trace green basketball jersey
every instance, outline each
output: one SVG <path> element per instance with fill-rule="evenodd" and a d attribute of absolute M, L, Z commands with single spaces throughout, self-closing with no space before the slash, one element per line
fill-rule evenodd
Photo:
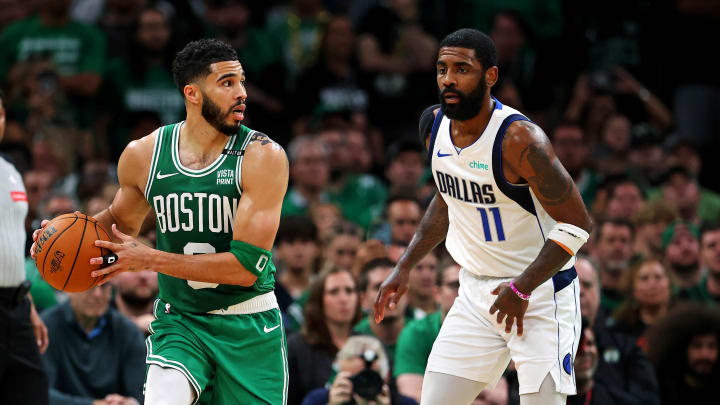
<path fill-rule="evenodd" d="M 157 250 L 188 255 L 228 252 L 233 238 L 234 219 L 242 192 L 241 185 L 241 173 L 244 151 L 254 131 L 244 126 L 240 127 L 237 134 L 229 138 L 224 151 L 213 163 L 203 169 L 195 170 L 184 167 L 180 161 L 178 148 L 180 129 L 185 122 L 160 127 L 157 133 L 145 195 L 156 214 L 156 226 Z M 228 307 L 273 290 L 275 267 L 271 261 L 252 287 L 247 287 L 190 281 L 158 273 L 159 297 L 180 311 L 192 313 L 203 313 Z"/>

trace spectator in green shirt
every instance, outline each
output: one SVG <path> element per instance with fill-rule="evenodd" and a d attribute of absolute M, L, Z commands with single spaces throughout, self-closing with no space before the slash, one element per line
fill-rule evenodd
<path fill-rule="evenodd" d="M 103 97 L 105 112 L 103 123 L 107 123 L 107 131 L 113 156 L 118 156 L 129 140 L 130 114 L 142 112 L 154 112 L 159 118 L 163 125 L 177 122 L 185 119 L 185 107 L 183 99 L 174 82 L 171 69 L 173 54 L 170 43 L 171 33 L 171 24 L 164 12 L 157 8 L 147 7 L 139 13 L 133 32 L 129 53 L 114 59 L 109 63 L 107 79 L 103 87 Z"/>
<path fill-rule="evenodd" d="M 426 366 L 434 341 L 439 333 L 442 322 L 452 306 L 459 292 L 459 277 L 460 267 L 452 261 L 442 266 L 437 273 L 438 294 L 441 310 L 431 314 L 424 318 L 410 322 L 400 335 L 397 343 L 394 370 L 399 392 L 420 402 L 422 384 Z"/>
<path fill-rule="evenodd" d="M 6 80 L 11 76 L 11 70 L 15 64 L 41 55 L 48 55 L 52 60 L 59 75 L 59 85 L 67 94 L 88 97 L 94 96 L 99 89 L 105 69 L 105 57 L 106 47 L 104 35 L 95 27 L 71 20 L 69 12 L 71 2 L 68 0 L 47 2 L 40 7 L 37 15 L 16 22 L 5 28 L 0 36 L 0 76 Z"/>
<path fill-rule="evenodd" d="M 690 288 L 678 291 L 678 298 L 701 302 L 708 305 L 715 306 L 720 305 L 720 222 L 715 221 L 702 224 L 700 235 L 700 256 L 704 275 L 699 284 Z"/>

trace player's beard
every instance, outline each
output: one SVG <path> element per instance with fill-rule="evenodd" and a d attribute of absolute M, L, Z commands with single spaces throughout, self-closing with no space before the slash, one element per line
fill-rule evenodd
<path fill-rule="evenodd" d="M 218 131 L 229 137 L 236 134 L 240 126 L 240 122 L 233 124 L 226 124 L 226 118 L 232 113 L 232 109 L 239 105 L 243 104 L 242 100 L 230 107 L 228 111 L 224 113 L 221 110 L 220 106 L 213 102 L 208 95 L 201 91 L 203 98 L 201 109 L 201 114 L 206 121 Z"/>
<path fill-rule="evenodd" d="M 453 87 L 449 87 L 440 92 L 440 100 L 443 113 L 449 118 L 454 120 L 463 121 L 468 120 L 476 116 L 481 110 L 487 88 L 486 83 L 481 79 L 476 87 L 468 95 Z M 448 93 L 455 93 L 459 99 L 459 102 L 455 104 L 446 104 L 444 96 Z"/>

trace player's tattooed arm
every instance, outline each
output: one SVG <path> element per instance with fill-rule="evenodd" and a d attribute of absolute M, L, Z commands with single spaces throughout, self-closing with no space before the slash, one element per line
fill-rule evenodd
<path fill-rule="evenodd" d="M 448 213 L 448 208 L 445 201 L 440 195 L 436 193 L 425 213 L 408 247 L 398 261 L 398 266 L 408 271 L 423 258 L 434 248 L 446 238 L 449 224 Z"/>
<path fill-rule="evenodd" d="M 280 145 L 275 142 L 265 134 L 261 132 L 255 131 L 251 136 L 249 142 L 248 140 L 248 145 L 255 143 L 257 143 L 263 146 L 269 145 L 274 148 L 279 149 L 283 149 Z"/>
<path fill-rule="evenodd" d="M 572 224 L 590 232 L 592 226 L 592 222 L 578 190 L 570 176 L 560 162 L 553 150 L 550 142 L 542 130 L 535 124 L 525 121 L 517 121 L 509 127 L 503 142 L 503 159 L 506 177 L 513 182 L 527 182 L 543 207 L 555 221 Z M 521 292 L 529 293 L 561 269 L 571 257 L 565 250 L 555 243 L 547 241 L 535 261 L 514 281 L 516 286 Z"/>

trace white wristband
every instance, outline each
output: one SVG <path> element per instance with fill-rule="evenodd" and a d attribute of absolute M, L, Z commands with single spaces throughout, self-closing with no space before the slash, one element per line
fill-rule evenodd
<path fill-rule="evenodd" d="M 573 256 L 574 256 L 581 247 L 587 242 L 589 235 L 585 230 L 574 225 L 566 223 L 557 223 L 553 228 L 548 235 L 548 239 L 551 239 Z"/>

